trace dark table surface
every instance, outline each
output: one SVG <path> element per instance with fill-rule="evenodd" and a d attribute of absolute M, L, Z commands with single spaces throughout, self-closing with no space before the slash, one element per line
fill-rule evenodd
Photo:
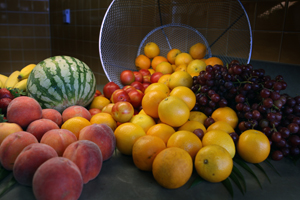
<path fill-rule="evenodd" d="M 232 199 L 231 195 L 221 183 L 211 183 L 203 181 L 191 187 L 192 184 L 198 176 L 195 169 L 190 179 L 185 185 L 177 189 L 172 190 L 163 188 L 156 182 L 151 173 L 142 171 L 135 167 L 132 160 L 132 157 L 123 155 L 116 151 L 112 158 L 104 162 L 99 176 L 95 179 L 84 185 L 80 200 L 91 200 L 100 199 L 111 200 L 120 199 L 124 200 L 131 199 L 185 199 L 203 199 L 207 200 L 212 199 Z M 266 199 L 279 200 L 283 199 L 296 200 L 300 199 L 300 162 L 294 163 L 288 157 L 280 161 L 270 161 L 280 174 L 279 175 L 268 165 L 264 162 L 260 164 L 269 176 L 271 183 L 260 170 L 253 165 L 249 164 L 250 168 L 257 174 L 258 178 L 262 185 L 261 189 L 256 180 L 249 173 L 239 166 L 235 165 L 240 169 L 246 180 L 247 190 L 244 196 L 233 182 L 234 199 L 264 200 Z M 273 78 L 279 74 L 283 75 L 284 79 L 288 84 L 287 88 L 284 92 L 292 96 L 300 95 L 300 91 L 298 86 L 300 82 L 300 66 L 290 65 L 285 65 L 274 63 L 255 61 L 250 62 L 256 68 L 261 68 L 265 69 L 267 75 L 269 75 Z M 32 188 L 16 184 L 13 188 L 4 195 L 0 200 L 34 200 Z M 0 189 L 3 189 L 3 184 L 1 184 Z M 9 176 L 4 182 L 10 178 Z"/>

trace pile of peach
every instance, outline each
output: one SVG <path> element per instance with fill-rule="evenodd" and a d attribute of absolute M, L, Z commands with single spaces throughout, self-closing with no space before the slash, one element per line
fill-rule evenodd
<path fill-rule="evenodd" d="M 78 199 L 82 191 L 83 185 L 98 176 L 101 170 L 103 162 L 111 157 L 115 149 L 116 141 L 113 131 L 110 127 L 104 124 L 95 124 L 82 128 L 79 134 L 80 138 L 67 129 L 60 128 L 65 118 L 65 120 L 82 114 L 78 112 L 78 106 L 69 107 L 68 112 L 60 113 L 53 109 L 42 109 L 35 99 L 25 96 L 21 96 L 12 100 L 7 109 L 7 118 L 8 122 L 0 123 L 0 162 L 3 168 L 7 170 L 12 170 L 14 177 L 20 184 L 32 187 L 36 199 L 43 199 L 47 197 L 50 199 Z M 80 106 L 82 112 L 85 112 L 85 108 Z"/>

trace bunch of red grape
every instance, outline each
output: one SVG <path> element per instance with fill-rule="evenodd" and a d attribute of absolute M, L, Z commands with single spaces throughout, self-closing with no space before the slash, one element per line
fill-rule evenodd
<path fill-rule="evenodd" d="M 300 96 L 292 97 L 287 94 L 280 94 L 288 86 L 280 74 L 273 79 L 267 75 L 263 69 L 253 69 L 252 64 L 240 64 L 238 61 L 234 60 L 226 66 L 216 65 L 212 66 L 208 65 L 205 71 L 201 71 L 198 76 L 193 77 L 193 85 L 191 88 L 195 94 L 197 102 L 193 110 L 200 111 L 210 116 L 215 109 L 219 107 L 229 106 L 236 111 L 239 119 L 239 124 L 235 131 L 238 135 L 242 132 L 249 129 L 254 129 L 262 131 L 269 138 L 272 149 L 271 157 L 275 160 L 280 160 L 285 156 L 289 156 L 295 158 L 300 155 Z"/>

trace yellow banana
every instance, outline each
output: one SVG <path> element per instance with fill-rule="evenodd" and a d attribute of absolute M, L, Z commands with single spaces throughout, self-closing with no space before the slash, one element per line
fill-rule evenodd
<path fill-rule="evenodd" d="M 4 85 L 8 77 L 2 74 L 0 74 L 0 80 Z"/>
<path fill-rule="evenodd" d="M 25 79 L 29 77 L 29 75 L 33 69 L 36 65 L 34 64 L 30 64 L 21 69 L 20 73 L 18 77 L 18 79 Z"/>
<path fill-rule="evenodd" d="M 18 88 L 20 90 L 26 91 L 27 84 L 27 80 L 29 79 L 24 79 L 20 81 L 16 84 L 15 84 L 14 88 Z"/>
<path fill-rule="evenodd" d="M 4 85 L 0 79 L 0 88 L 4 88 Z"/>
<path fill-rule="evenodd" d="M 18 78 L 20 71 L 14 71 L 8 78 L 5 83 L 5 88 L 13 88 L 15 85 L 16 84 L 19 82 Z"/>

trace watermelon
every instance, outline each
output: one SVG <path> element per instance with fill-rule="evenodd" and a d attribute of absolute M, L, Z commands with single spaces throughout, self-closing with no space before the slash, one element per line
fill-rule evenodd
<path fill-rule="evenodd" d="M 46 59 L 37 64 L 30 74 L 28 78 L 27 84 L 27 88 L 28 96 L 33 98 L 38 101 L 42 108 L 51 108 L 56 110 L 62 113 L 64 109 L 70 106 L 75 105 L 87 106 L 93 99 L 96 89 L 96 80 L 94 75 L 90 68 L 83 62 L 76 58 L 68 56 L 55 56 Z"/>

